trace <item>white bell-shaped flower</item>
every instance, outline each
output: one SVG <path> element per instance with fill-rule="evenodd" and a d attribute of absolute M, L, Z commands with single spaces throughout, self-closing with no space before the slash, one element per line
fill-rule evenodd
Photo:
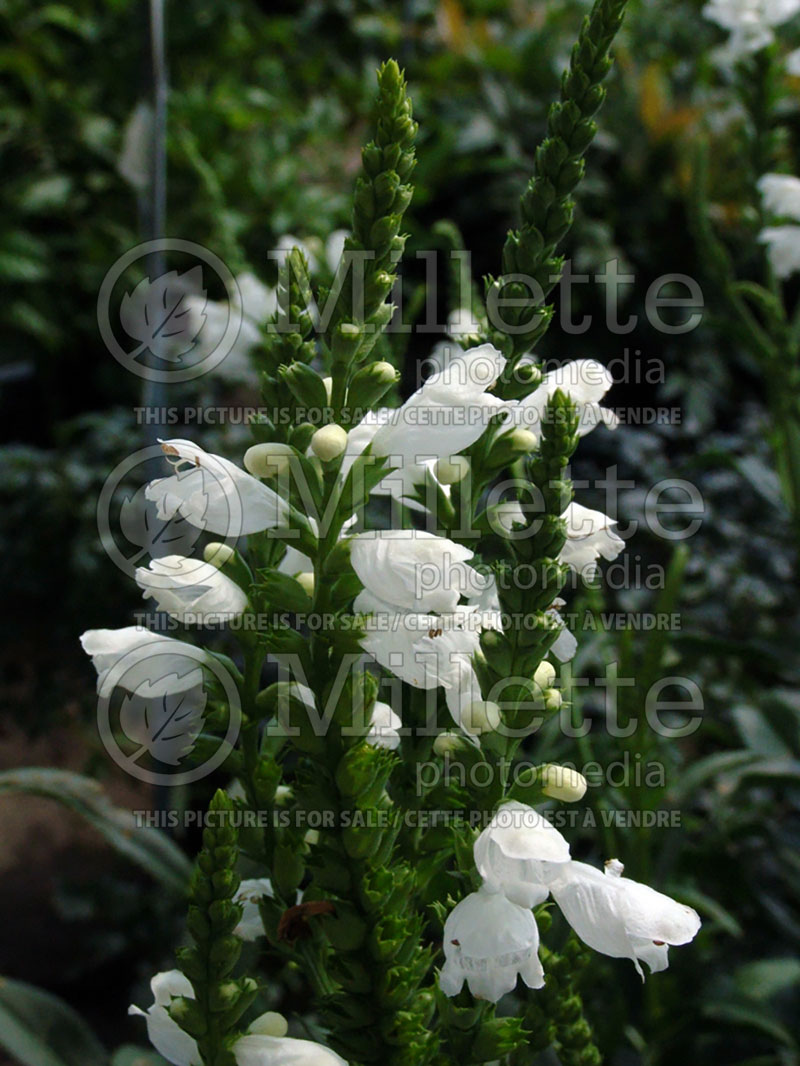
<path fill-rule="evenodd" d="M 479 579 L 477 572 L 466 564 L 473 555 L 472 550 L 451 540 L 418 530 L 383 530 L 356 535 L 352 540 L 350 558 L 354 570 L 366 589 L 381 600 L 396 605 L 399 609 L 420 612 L 453 612 L 461 595 L 473 591 Z"/>
<path fill-rule="evenodd" d="M 770 44 L 775 39 L 774 28 L 783 23 L 800 11 L 800 0 L 711 0 L 702 9 L 703 15 L 730 33 L 730 37 L 722 55 L 723 59 L 734 61 L 742 56 L 758 51 Z"/>
<path fill-rule="evenodd" d="M 578 435 L 583 436 L 602 423 L 613 430 L 619 421 L 613 411 L 600 406 L 600 401 L 613 384 L 613 379 L 608 370 L 595 360 L 585 359 L 574 361 L 545 374 L 541 383 L 529 396 L 521 400 L 511 411 L 510 425 L 527 429 L 538 439 L 541 435 L 542 424 L 550 398 L 558 390 L 568 394 L 577 407 L 578 419 Z"/>
<path fill-rule="evenodd" d="M 639 961 L 645 962 L 653 973 L 668 967 L 668 946 L 689 943 L 700 929 L 700 918 L 693 909 L 643 884 L 622 876 L 623 865 L 615 859 L 605 865 L 605 872 L 583 863 L 571 862 L 562 866 L 557 877 L 551 884 L 551 892 L 567 920 L 581 940 L 594 950 L 612 957 L 632 959 L 640 975 L 644 977 Z"/>
<path fill-rule="evenodd" d="M 446 960 L 439 977 L 439 987 L 448 996 L 456 996 L 466 981 L 471 993 L 477 998 L 496 1002 L 505 994 L 513 990 L 519 975 L 528 987 L 535 989 L 544 986 L 544 972 L 538 955 L 539 941 L 538 927 L 531 911 L 515 904 L 499 893 L 492 894 L 482 889 L 469 895 L 454 908 L 445 922 L 443 946 Z"/>
<path fill-rule="evenodd" d="M 563 513 L 567 530 L 567 539 L 559 555 L 559 561 L 571 567 L 588 580 L 592 579 L 596 572 L 599 557 L 612 562 L 624 549 L 625 543 L 615 530 L 616 521 L 598 510 L 593 510 L 575 502 L 571 502 Z"/>
<path fill-rule="evenodd" d="M 196 1041 L 181 1029 L 168 1013 L 167 1008 L 175 997 L 195 998 L 194 990 L 187 977 L 177 969 L 155 974 L 150 983 L 155 1002 L 145 1011 L 134 1005 L 129 1007 L 128 1014 L 145 1017 L 149 1040 L 159 1054 L 175 1066 L 201 1066 L 202 1061 Z"/>
<path fill-rule="evenodd" d="M 488 891 L 501 892 L 519 906 L 530 908 L 544 901 L 549 894 L 551 881 L 570 859 L 569 844 L 559 831 L 541 814 L 529 806 L 518 801 L 509 801 L 500 807 L 487 827 L 482 831 L 474 845 L 474 860 Z"/>
<path fill-rule="evenodd" d="M 786 174 L 769 173 L 762 176 L 757 183 L 762 197 L 764 209 L 772 215 L 790 218 L 795 221 L 800 221 L 800 178 Z"/>
<path fill-rule="evenodd" d="M 245 941 L 253 941 L 265 934 L 259 908 L 259 900 L 263 898 L 273 898 L 273 887 L 269 878 L 242 879 L 234 897 L 234 902 L 241 904 L 243 908 L 242 917 L 234 930 L 235 934 Z"/>
<path fill-rule="evenodd" d="M 370 728 L 364 739 L 367 743 L 377 747 L 382 747 L 393 750 L 399 747 L 400 743 L 399 730 L 402 726 L 402 720 L 389 704 L 381 701 L 376 701 L 373 707 Z"/>
<path fill-rule="evenodd" d="M 146 489 L 146 498 L 156 503 L 158 517 L 166 521 L 178 514 L 196 527 L 219 536 L 234 538 L 286 525 L 289 512 L 288 504 L 272 489 L 225 458 L 208 453 L 191 441 L 180 439 L 162 441 L 162 450 L 177 472 L 173 475 L 150 482 Z"/>
<path fill-rule="evenodd" d="M 759 242 L 765 245 L 768 259 L 775 274 L 778 278 L 785 279 L 800 270 L 800 226 L 787 224 L 779 226 L 766 227 L 760 231 L 758 238 Z"/>
<path fill-rule="evenodd" d="M 152 632 L 142 627 L 128 626 L 116 630 L 104 629 L 86 631 L 80 638 L 83 649 L 91 658 L 98 675 L 97 690 L 99 696 L 107 699 L 116 686 L 131 692 L 154 698 L 188 692 L 203 683 L 202 665 L 204 654 L 194 646 L 165 635 Z"/>
<path fill-rule="evenodd" d="M 171 555 L 152 560 L 149 566 L 137 568 L 135 577 L 146 598 L 153 597 L 158 609 L 185 623 L 211 625 L 229 621 L 241 615 L 247 605 L 247 595 L 234 581 L 210 563 L 177 555 Z"/>
<path fill-rule="evenodd" d="M 168 1013 L 167 1008 L 174 997 L 196 998 L 191 983 L 179 970 L 173 970 L 155 975 L 151 981 L 154 1003 L 146 1012 L 135 1006 L 129 1008 L 129 1014 L 144 1017 L 147 1023 L 148 1037 L 155 1048 L 172 1066 L 201 1066 L 202 1061 L 196 1041 L 181 1029 Z M 315 1042 L 283 1036 L 267 1035 L 257 1030 L 262 1028 L 263 1016 L 254 1021 L 247 1033 L 236 1041 L 232 1049 L 237 1066 L 348 1066 L 347 1062 L 336 1053 Z"/>

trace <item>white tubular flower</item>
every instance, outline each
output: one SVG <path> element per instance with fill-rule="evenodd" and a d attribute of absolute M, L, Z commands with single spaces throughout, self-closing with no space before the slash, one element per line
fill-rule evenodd
<path fill-rule="evenodd" d="M 98 675 L 97 690 L 99 696 L 107 698 L 117 685 L 130 692 L 141 692 L 146 688 L 146 695 L 153 698 L 188 692 L 202 683 L 201 655 L 195 647 L 171 637 L 152 632 L 142 627 L 130 626 L 114 630 L 104 629 L 86 631 L 80 638 L 83 649 L 91 658 Z"/>
<path fill-rule="evenodd" d="M 243 910 L 242 917 L 233 932 L 244 941 L 253 941 L 265 934 L 259 908 L 259 900 L 263 898 L 272 898 L 273 892 L 271 881 L 267 878 L 243 879 L 234 897 L 234 902 L 242 904 Z"/>
<path fill-rule="evenodd" d="M 197 338 L 194 356 L 199 360 L 211 357 L 218 349 L 228 329 L 232 311 L 241 315 L 239 331 L 233 344 L 215 371 L 219 376 L 236 381 L 248 381 L 257 377 L 256 370 L 250 360 L 250 353 L 261 340 L 261 328 L 277 309 L 277 294 L 275 290 L 261 282 L 251 271 L 237 276 L 233 285 L 229 286 L 229 301 L 207 300 L 203 294 L 191 293 L 184 300 L 192 319 Z"/>
<path fill-rule="evenodd" d="M 376 701 L 373 708 L 370 728 L 364 739 L 368 744 L 393 750 L 397 749 L 400 744 L 399 730 L 402 726 L 402 719 L 397 715 L 389 704 L 381 701 Z"/>
<path fill-rule="evenodd" d="M 473 997 L 496 1002 L 505 994 L 513 990 L 520 975 L 528 987 L 535 989 L 544 986 L 544 972 L 538 956 L 539 936 L 536 922 L 530 910 L 516 905 L 500 893 L 490 894 L 482 889 L 469 895 L 456 906 L 445 921 L 443 946 L 446 960 L 439 977 L 439 986 L 446 996 L 456 996 L 466 980 Z"/>
<path fill-rule="evenodd" d="M 490 892 L 501 892 L 510 900 L 520 906 L 530 908 L 544 901 L 548 897 L 550 883 L 564 865 L 570 861 L 569 844 L 558 830 L 533 808 L 517 801 L 509 801 L 501 806 L 474 844 L 474 855 L 476 866 L 483 879 L 486 890 Z"/>
<path fill-rule="evenodd" d="M 575 655 L 577 651 L 577 640 L 567 627 L 559 611 L 564 605 L 564 600 L 556 600 L 553 605 L 545 614 L 561 627 L 561 631 L 552 645 L 549 652 L 561 663 L 570 661 Z"/>
<path fill-rule="evenodd" d="M 776 216 L 787 217 L 800 222 L 800 178 L 785 174 L 768 173 L 762 176 L 758 182 L 758 188 L 766 211 Z"/>
<path fill-rule="evenodd" d="M 168 520 L 178 514 L 195 526 L 214 534 L 232 538 L 286 525 L 289 511 L 287 503 L 275 492 L 225 458 L 208 453 L 189 440 L 173 439 L 161 442 L 163 453 L 176 469 L 176 474 L 150 482 L 146 489 L 146 498 L 156 503 L 158 518 Z"/>
<path fill-rule="evenodd" d="M 154 1003 L 146 1012 L 135 1006 L 129 1008 L 129 1014 L 144 1017 L 147 1023 L 148 1037 L 158 1053 L 174 1066 L 202 1066 L 202 1061 L 196 1041 L 181 1029 L 169 1015 L 166 1009 L 174 997 L 196 998 L 191 983 L 180 971 L 174 970 L 155 975 L 151 981 Z M 330 1049 L 311 1041 L 264 1034 L 264 1015 L 252 1023 L 247 1035 L 240 1037 L 231 1048 L 238 1066 L 348 1066 L 347 1062 Z"/>
<path fill-rule="evenodd" d="M 248 1033 L 237 1041 L 232 1048 L 237 1066 L 348 1066 L 347 1061 L 331 1050 L 315 1042 L 302 1039 Z"/>
<path fill-rule="evenodd" d="M 487 392 L 498 380 L 507 360 L 489 343 L 469 350 L 453 359 L 440 371 L 431 376 L 399 409 L 390 412 L 390 420 L 380 428 L 373 439 L 373 454 L 399 457 L 401 468 L 415 465 L 424 459 L 440 458 L 456 454 L 475 442 L 482 435 L 491 416 L 508 408 L 507 404 Z"/>
<path fill-rule="evenodd" d="M 196 1041 L 181 1029 L 169 1015 L 166 1009 L 175 997 L 195 998 L 194 990 L 188 979 L 178 969 L 156 974 L 150 983 L 155 1002 L 146 1012 L 134 1005 L 129 1006 L 128 1015 L 145 1017 L 150 1041 L 159 1054 L 175 1066 L 201 1066 L 202 1061 Z"/>
<path fill-rule="evenodd" d="M 157 609 L 168 613 L 172 617 L 185 623 L 210 625 L 229 621 L 241 615 L 247 605 L 247 595 L 238 585 L 211 563 L 176 555 L 172 555 L 152 560 L 148 568 L 140 567 L 136 569 L 135 578 L 145 598 L 152 597 L 156 602 Z"/>
<path fill-rule="evenodd" d="M 668 967 L 668 946 L 689 943 L 700 929 L 700 918 L 694 910 L 645 885 L 622 876 L 623 866 L 618 860 L 608 860 L 604 873 L 584 863 L 572 862 L 564 865 L 551 885 L 552 895 L 575 932 L 590 948 L 612 957 L 632 959 L 639 975 L 645 978 L 639 961 L 645 962 L 653 973 Z"/>
<path fill-rule="evenodd" d="M 765 244 L 768 258 L 771 266 L 777 277 L 784 279 L 800 270 L 800 226 L 787 224 L 782 226 L 768 227 L 761 230 L 758 238 L 759 242 Z"/>
<path fill-rule="evenodd" d="M 422 531 L 410 530 L 383 530 L 360 534 L 353 538 L 351 549 L 351 564 L 365 588 L 375 596 L 402 609 L 423 612 L 453 612 L 461 594 L 475 588 L 479 574 L 465 563 L 474 556 L 471 550 L 448 539 Z"/>
<path fill-rule="evenodd" d="M 800 9 L 800 0 L 712 0 L 703 7 L 703 15 L 730 33 L 730 38 L 723 52 L 723 58 L 733 60 L 758 51 L 770 44 L 775 39 L 774 28 L 792 18 Z"/>
<path fill-rule="evenodd" d="M 328 267 L 331 273 L 335 274 L 343 254 L 346 240 L 349 235 L 349 231 L 345 229 L 337 229 L 332 232 L 325 242 L 325 259 Z"/>
<path fill-rule="evenodd" d="M 511 425 L 520 426 L 528 430 L 538 439 L 541 435 L 541 428 L 547 405 L 552 395 L 558 390 L 568 394 L 576 405 L 578 417 L 578 435 L 583 436 L 602 423 L 611 429 L 617 428 L 618 420 L 614 412 L 599 405 L 600 401 L 613 384 L 613 377 L 598 361 L 588 359 L 574 361 L 546 374 L 538 387 L 515 407 L 511 408 Z"/>
<path fill-rule="evenodd" d="M 601 512 L 587 508 L 572 501 L 562 515 L 566 522 L 567 539 L 559 555 L 559 561 L 571 567 L 587 579 L 592 579 L 596 572 L 599 557 L 609 561 L 615 560 L 626 545 L 615 531 L 616 521 Z"/>

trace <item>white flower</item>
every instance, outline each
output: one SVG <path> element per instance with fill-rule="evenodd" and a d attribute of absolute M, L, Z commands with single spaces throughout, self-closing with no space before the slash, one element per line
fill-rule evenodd
<path fill-rule="evenodd" d="M 792 18 L 800 9 L 800 0 L 711 0 L 703 9 L 704 16 L 730 32 L 730 38 L 722 56 L 723 59 L 735 60 L 744 55 L 758 51 L 771 43 L 775 39 L 774 28 Z"/>
<path fill-rule="evenodd" d="M 339 1055 L 316 1042 L 288 1037 L 279 1037 L 256 1034 L 249 1034 L 240 1038 L 232 1047 L 237 1066 L 348 1066 L 347 1062 Z"/>
<path fill-rule="evenodd" d="M 234 933 L 244 941 L 253 941 L 264 934 L 264 930 L 258 902 L 262 897 L 272 898 L 273 892 L 271 881 L 267 878 L 243 879 L 234 897 L 234 902 L 242 904 L 243 908 L 242 918 L 235 928 Z"/>
<path fill-rule="evenodd" d="M 196 998 L 191 983 L 180 971 L 173 970 L 155 975 L 151 981 L 154 1003 L 146 1012 L 135 1006 L 129 1008 L 129 1014 L 144 1017 L 147 1023 L 148 1037 L 157 1051 L 174 1066 L 201 1066 L 202 1061 L 196 1041 L 182 1030 L 166 1011 L 174 997 Z M 332 1051 L 314 1042 L 287 1037 L 266 1035 L 252 1030 L 258 1030 L 263 1016 L 253 1022 L 248 1033 L 237 1040 L 232 1049 L 237 1066 L 348 1066 L 345 1060 Z"/>
<path fill-rule="evenodd" d="M 135 1005 L 129 1006 L 128 1014 L 145 1017 L 150 1041 L 157 1051 L 169 1062 L 177 1066 L 201 1066 L 202 1061 L 196 1041 L 181 1029 L 169 1015 L 166 1009 L 175 997 L 195 998 L 194 990 L 188 979 L 178 970 L 157 973 L 150 982 L 155 1003 L 145 1012 Z"/>
<path fill-rule="evenodd" d="M 700 918 L 694 910 L 645 885 L 622 876 L 623 866 L 615 859 L 606 863 L 604 873 L 584 863 L 572 862 L 564 865 L 550 887 L 553 896 L 573 930 L 592 949 L 612 957 L 632 959 L 639 974 L 644 977 L 639 961 L 645 961 L 653 973 L 668 968 L 668 946 L 685 944 L 693 939 L 700 927 Z"/>
<path fill-rule="evenodd" d="M 571 362 L 544 375 L 543 380 L 535 390 L 511 409 L 510 425 L 527 429 L 538 439 L 541 434 L 541 426 L 549 400 L 557 390 L 567 393 L 576 405 L 578 417 L 578 435 L 583 436 L 602 423 L 614 430 L 619 420 L 613 411 L 600 406 L 600 401 L 613 384 L 613 379 L 608 370 L 595 360 L 584 359 Z"/>
<path fill-rule="evenodd" d="M 457 904 L 446 920 L 443 945 L 446 960 L 439 977 L 439 987 L 448 996 L 456 996 L 466 981 L 471 992 L 477 998 L 496 1002 L 505 994 L 513 990 L 520 975 L 528 988 L 541 988 L 544 984 L 544 972 L 538 956 L 539 936 L 536 922 L 530 910 L 516 905 L 499 893 L 492 894 L 480 889 Z"/>
<path fill-rule="evenodd" d="M 223 457 L 208 453 L 189 440 L 173 439 L 161 442 L 163 453 L 177 470 L 173 475 L 150 482 L 146 489 L 146 498 L 156 503 L 158 517 L 166 521 L 178 514 L 195 526 L 214 534 L 233 538 L 285 525 L 288 517 L 288 505 L 276 492 Z"/>
<path fill-rule="evenodd" d="M 389 704 L 381 701 L 376 701 L 373 708 L 370 728 L 365 737 L 366 742 L 377 747 L 383 747 L 393 750 L 400 746 L 400 736 L 398 731 L 402 726 L 402 719 L 397 715 Z"/>
<path fill-rule="evenodd" d="M 210 625 L 228 621 L 240 615 L 247 607 L 247 595 L 238 585 L 212 564 L 178 555 L 172 555 L 152 560 L 148 568 L 140 567 L 135 572 L 136 583 L 144 590 L 144 596 L 155 599 L 158 610 L 167 612 L 172 617 L 187 623 Z"/>
<path fill-rule="evenodd" d="M 788 74 L 794 77 L 800 77 L 800 48 L 794 50 L 787 55 L 785 60 L 786 70 Z"/>
<path fill-rule="evenodd" d="M 131 692 L 139 692 L 153 698 L 190 691 L 202 683 L 202 663 L 203 653 L 193 646 L 171 637 L 152 632 L 142 627 L 130 626 L 114 630 L 104 629 L 86 631 L 80 638 L 83 649 L 91 657 L 98 676 L 97 693 L 106 699 L 117 685 Z"/>
<path fill-rule="evenodd" d="M 487 892 L 501 892 L 515 904 L 530 908 L 544 901 L 548 895 L 550 882 L 562 866 L 570 860 L 569 844 L 558 830 L 542 815 L 531 807 L 517 801 L 510 801 L 503 804 L 475 842 L 474 855 L 476 866 L 484 881 Z"/>
<path fill-rule="evenodd" d="M 474 556 L 471 550 L 451 540 L 422 531 L 412 530 L 383 530 L 356 535 L 351 542 L 351 564 L 365 588 L 375 596 L 402 609 L 420 612 L 453 612 L 462 593 L 472 591 L 478 586 L 479 574 L 465 563 Z"/>
<path fill-rule="evenodd" d="M 790 218 L 796 221 L 800 221 L 800 178 L 786 174 L 769 173 L 762 176 L 758 182 L 758 188 L 761 194 L 765 210 L 773 215 Z"/>
<path fill-rule="evenodd" d="M 447 320 L 446 330 L 449 335 L 454 338 L 474 336 L 481 332 L 481 324 L 474 316 L 471 308 L 459 308 L 449 313 Z"/>
<path fill-rule="evenodd" d="M 349 235 L 349 231 L 345 229 L 337 229 L 332 232 L 325 242 L 325 259 L 328 267 L 331 273 L 335 274 L 344 251 L 345 241 Z"/>
<path fill-rule="evenodd" d="M 599 557 L 609 561 L 615 560 L 626 545 L 613 528 L 617 522 L 603 513 L 573 502 L 568 505 L 562 517 L 566 520 L 567 539 L 559 555 L 559 561 L 573 568 L 588 580 L 594 576 Z"/>
<path fill-rule="evenodd" d="M 758 240 L 767 246 L 767 253 L 772 269 L 779 278 L 784 279 L 800 270 L 800 226 L 794 225 L 784 225 L 773 227 L 766 227 L 760 232 Z"/>

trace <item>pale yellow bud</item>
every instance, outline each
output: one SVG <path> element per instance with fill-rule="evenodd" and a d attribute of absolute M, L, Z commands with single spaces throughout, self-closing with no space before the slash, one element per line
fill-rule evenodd
<path fill-rule="evenodd" d="M 291 787 L 284 785 L 279 785 L 276 789 L 274 799 L 275 806 L 281 806 L 291 801 L 293 794 Z"/>
<path fill-rule="evenodd" d="M 319 843 L 319 831 L 315 829 L 309 829 L 304 836 L 304 841 L 306 845 L 310 847 Z"/>
<path fill-rule="evenodd" d="M 555 712 L 561 708 L 563 700 L 560 690 L 553 688 L 547 688 L 543 693 L 545 708 L 548 712 Z"/>
<path fill-rule="evenodd" d="M 294 452 L 290 445 L 277 442 L 269 442 L 251 446 L 246 452 L 244 458 L 244 466 L 253 476 L 261 478 L 273 478 L 284 474 L 289 470 L 291 458 Z"/>
<path fill-rule="evenodd" d="M 499 705 L 491 701 L 473 701 L 462 710 L 462 724 L 464 729 L 472 735 L 480 735 L 484 733 L 496 731 L 501 723 L 501 714 Z"/>
<path fill-rule="evenodd" d="M 205 547 L 203 551 L 203 557 L 206 562 L 211 564 L 217 568 L 221 568 L 233 559 L 235 555 L 234 549 L 228 545 L 220 542 L 210 542 Z"/>
<path fill-rule="evenodd" d="M 333 385 L 332 381 L 332 377 L 328 376 L 322 379 L 325 388 L 328 405 L 331 403 L 332 395 L 332 389 Z"/>
<path fill-rule="evenodd" d="M 302 587 L 309 597 L 313 596 L 315 584 L 314 572 L 309 571 L 299 573 L 295 578 Z"/>
<path fill-rule="evenodd" d="M 334 424 L 329 424 L 318 429 L 311 438 L 311 448 L 314 454 L 323 462 L 328 462 L 340 456 L 347 446 L 348 434 L 341 426 Z"/>
<path fill-rule="evenodd" d="M 543 793 L 552 798 L 566 802 L 576 802 L 583 798 L 587 789 L 586 779 L 576 770 L 566 767 L 551 764 L 542 768 L 540 772 L 540 782 Z"/>
<path fill-rule="evenodd" d="M 460 481 L 468 474 L 470 467 L 469 457 L 456 455 L 448 458 L 442 458 L 437 461 L 435 465 L 435 474 L 440 483 L 444 485 L 449 485 L 454 484 Z"/>
<path fill-rule="evenodd" d="M 248 1028 L 248 1032 L 252 1034 L 266 1036 L 281 1038 L 285 1037 L 288 1031 L 288 1023 L 285 1017 L 281 1014 L 277 1012 L 268 1011 L 259 1016 L 252 1022 Z"/>
<path fill-rule="evenodd" d="M 545 660 L 538 665 L 534 674 L 533 680 L 542 690 L 551 688 L 556 676 L 556 671 L 553 665 L 549 662 Z"/>
<path fill-rule="evenodd" d="M 521 427 L 516 427 L 509 435 L 509 442 L 514 451 L 520 454 L 525 454 L 535 450 L 538 446 L 538 438 L 532 432 Z"/>
<path fill-rule="evenodd" d="M 433 743 L 433 750 L 435 754 L 442 757 L 447 754 L 454 754 L 462 748 L 464 742 L 460 736 L 453 732 L 445 732 L 437 735 Z"/>

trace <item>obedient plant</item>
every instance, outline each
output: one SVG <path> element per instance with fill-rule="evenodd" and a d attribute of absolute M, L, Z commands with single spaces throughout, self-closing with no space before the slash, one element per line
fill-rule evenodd
<path fill-rule="evenodd" d="M 576 644 L 557 611 L 569 573 L 593 574 L 600 559 L 614 559 L 624 546 L 610 518 L 573 501 L 568 469 L 580 437 L 614 417 L 600 406 L 611 377 L 594 361 L 575 362 L 543 377 L 532 350 L 553 315 L 545 301 L 562 267 L 556 248 L 572 222 L 572 193 L 582 174 L 625 0 L 597 0 L 580 33 L 521 205 L 521 225 L 506 240 L 500 276 L 487 280 L 486 307 L 470 309 L 467 333 L 438 353 L 439 367 L 399 408 L 379 406 L 398 378 L 382 336 L 394 313 L 390 298 L 403 245 L 402 219 L 411 199 L 416 127 L 400 70 L 391 60 L 379 70 L 375 136 L 363 151 L 353 217 L 330 292 L 312 292 L 306 255 L 295 247 L 284 258 L 272 317 L 258 349 L 266 410 L 290 413 L 258 422 L 241 466 L 185 439 L 162 442 L 172 471 L 146 489 L 162 520 L 178 516 L 215 536 L 200 561 L 168 554 L 137 570 L 136 581 L 158 609 L 185 625 L 226 622 L 240 646 L 241 667 L 209 650 L 194 655 L 192 672 L 176 665 L 187 644 L 138 627 L 84 634 L 103 696 L 118 680 L 120 662 L 132 656 L 135 683 L 146 682 L 149 651 L 172 657 L 154 695 L 195 691 L 213 662 L 233 673 L 241 706 L 240 737 L 224 758 L 235 787 L 214 796 L 190 892 L 188 938 L 175 969 L 152 979 L 154 1003 L 143 1013 L 153 1045 L 176 1066 L 287 1066 L 528 1061 L 527 1054 L 552 1044 L 565 1064 L 600 1061 L 573 982 L 583 950 L 571 939 L 561 955 L 544 945 L 551 896 L 580 940 L 601 953 L 664 969 L 669 946 L 691 941 L 700 923 L 692 909 L 626 877 L 613 856 L 603 871 L 571 859 L 569 843 L 545 817 L 545 803 L 579 801 L 587 784 L 572 768 L 543 765 L 512 773 L 523 741 L 562 706 L 555 664 L 572 656 Z M 291 961 L 304 973 L 326 1031 L 325 1044 L 287 1037 L 287 1020 L 271 1012 L 252 1019 L 262 974 L 237 972 L 243 940 L 257 940 L 266 966 Z M 206 755 L 232 711 L 209 681 L 213 709 L 192 752 Z M 494 1003 L 516 989 L 516 1010 L 496 1016 Z M 239 813 L 269 816 L 237 832 Z M 306 834 L 308 812 L 321 814 L 319 833 Z M 264 686 L 267 661 L 279 668 L 278 680 Z M 240 853 L 257 876 L 239 880 Z"/>

